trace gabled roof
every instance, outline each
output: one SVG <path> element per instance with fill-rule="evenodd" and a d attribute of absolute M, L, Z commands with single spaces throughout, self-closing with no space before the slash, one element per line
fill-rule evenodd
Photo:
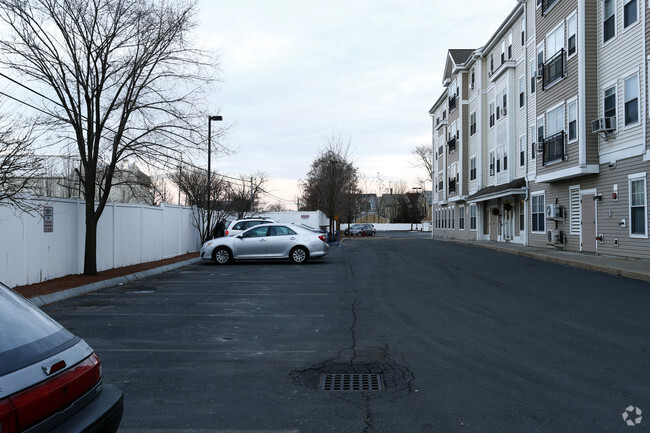
<path fill-rule="evenodd" d="M 450 79 L 455 69 L 459 66 L 464 66 L 471 57 L 475 50 L 476 49 L 449 49 L 443 76 L 443 83 L 448 79 Z"/>

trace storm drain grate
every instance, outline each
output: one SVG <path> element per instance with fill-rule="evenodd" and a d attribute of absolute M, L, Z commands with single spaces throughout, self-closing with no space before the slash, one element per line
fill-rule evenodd
<path fill-rule="evenodd" d="M 383 375 L 379 374 L 323 374 L 320 379 L 319 390 L 324 391 L 342 391 L 346 392 L 365 391 L 384 391 Z"/>

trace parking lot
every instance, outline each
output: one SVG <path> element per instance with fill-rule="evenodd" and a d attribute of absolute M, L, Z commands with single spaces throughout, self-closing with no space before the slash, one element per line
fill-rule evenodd
<path fill-rule="evenodd" d="M 49 314 L 93 345 L 104 363 L 105 379 L 124 390 L 125 409 L 121 433 L 161 432 L 177 433 L 238 432 L 334 432 L 529 431 L 534 432 L 627 431 L 620 414 L 630 404 L 648 408 L 647 384 L 650 379 L 646 353 L 649 329 L 650 296 L 644 283 L 471 247 L 431 241 L 421 234 L 395 234 L 390 236 L 347 240 L 324 258 L 296 266 L 288 262 L 250 262 L 221 266 L 201 262 L 165 274 L 64 301 L 44 308 Z M 319 390 L 322 374 L 365 374 L 380 373 L 385 390 L 335 392 Z M 539 284 L 551 274 L 558 285 Z"/>

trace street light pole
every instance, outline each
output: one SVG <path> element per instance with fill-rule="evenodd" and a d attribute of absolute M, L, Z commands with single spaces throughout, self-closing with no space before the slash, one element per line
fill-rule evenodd
<path fill-rule="evenodd" d="M 207 180 L 208 184 L 207 193 L 208 197 L 207 200 L 207 230 L 211 232 L 211 171 L 211 121 L 221 121 L 223 120 L 222 116 L 209 116 L 208 119 L 208 171 Z"/>

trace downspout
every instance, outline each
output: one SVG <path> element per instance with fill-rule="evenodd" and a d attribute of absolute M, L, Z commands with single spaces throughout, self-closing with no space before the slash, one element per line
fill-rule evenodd
<path fill-rule="evenodd" d="M 434 197 L 435 183 L 434 179 L 435 175 L 435 143 L 433 131 L 435 130 L 435 120 L 434 115 L 430 112 L 429 114 L 432 120 L 432 137 L 431 135 L 432 144 L 431 148 L 432 152 L 432 161 L 431 159 L 432 167 L 431 173 L 432 187 L 431 214 L 431 239 L 435 238 L 434 237 L 435 220 L 434 211 Z"/>
<path fill-rule="evenodd" d="M 525 207 L 524 212 L 525 218 L 525 222 L 523 230 L 524 232 L 524 246 L 529 246 L 528 231 L 528 211 L 529 207 L 528 205 L 530 197 L 529 182 L 529 165 L 530 161 L 528 152 L 529 152 L 528 142 L 526 139 L 525 151 L 524 153 L 526 161 L 525 168 L 525 183 L 526 187 L 525 200 Z M 523 4 L 524 12 L 524 19 L 526 28 L 524 29 L 525 35 L 525 77 L 528 77 L 529 72 L 528 47 L 528 41 L 530 34 L 528 30 L 530 27 L 529 22 L 529 18 L 527 15 L 527 0 L 516 0 L 521 4 Z M 526 138 L 529 131 L 529 120 L 530 98 L 528 98 L 525 115 L 525 122 Z M 529 79 L 526 79 L 526 88 L 529 89 L 530 83 Z M 530 95 L 530 91 L 525 93 Z M 520 232 L 522 229 L 520 226 Z"/>

